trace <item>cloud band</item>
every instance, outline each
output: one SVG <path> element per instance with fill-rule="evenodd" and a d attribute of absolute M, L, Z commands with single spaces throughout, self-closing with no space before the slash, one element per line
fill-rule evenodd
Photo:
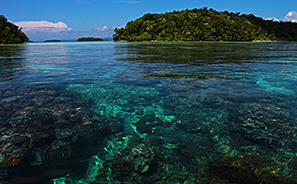
<path fill-rule="evenodd" d="M 54 22 L 44 21 L 23 21 L 14 23 L 20 27 L 22 27 L 24 31 L 32 31 L 36 30 L 46 32 L 52 32 L 69 31 L 73 29 L 71 28 L 69 28 L 65 23 L 61 22 L 53 23 Z"/>

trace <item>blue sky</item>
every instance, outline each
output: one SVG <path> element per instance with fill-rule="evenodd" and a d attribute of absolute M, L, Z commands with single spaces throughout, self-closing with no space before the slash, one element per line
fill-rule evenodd
<path fill-rule="evenodd" d="M 174 10 L 180 10 L 206 7 L 221 11 L 239 12 L 248 14 L 252 13 L 265 19 L 270 17 L 274 17 L 283 20 L 287 13 L 292 10 L 297 11 L 297 0 L 271 0 L 267 1 L 261 0 L 247 0 L 243 1 L 239 0 L 154 0 L 0 0 L 0 13 L 6 16 L 9 21 L 21 26 L 30 38 L 34 41 L 57 38 L 62 39 L 76 39 L 83 36 L 108 37 L 112 36 L 115 27 L 125 26 L 128 21 L 133 20 L 140 17 L 146 13 L 159 13 L 170 12 Z"/>

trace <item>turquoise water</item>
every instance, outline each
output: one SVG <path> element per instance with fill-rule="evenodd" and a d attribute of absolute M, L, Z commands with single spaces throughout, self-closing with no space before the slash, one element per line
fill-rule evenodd
<path fill-rule="evenodd" d="M 214 168 L 222 161 L 247 155 L 254 155 L 271 161 L 274 165 L 263 165 L 258 168 L 266 168 L 265 172 L 273 176 L 297 179 L 297 128 L 296 124 L 297 112 L 297 43 L 282 42 L 255 43 L 203 42 L 129 43 L 101 42 L 90 42 L 76 43 L 31 43 L 23 45 L 0 45 L 0 111 L 1 135 L 0 170 L 0 178 L 11 183 L 38 183 L 48 181 L 56 183 L 215 183 Z M 231 176 L 223 176 L 232 181 Z"/>

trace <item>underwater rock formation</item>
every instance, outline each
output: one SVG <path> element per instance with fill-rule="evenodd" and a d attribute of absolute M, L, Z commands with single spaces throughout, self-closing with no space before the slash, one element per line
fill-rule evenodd
<path fill-rule="evenodd" d="M 147 146 L 143 144 L 139 144 L 139 145 L 134 146 L 131 151 L 132 155 L 134 159 L 133 162 L 134 170 L 141 173 L 144 173 L 148 171 L 150 162 L 154 159 L 154 154 L 151 149 L 147 147 Z"/>
<path fill-rule="evenodd" d="M 183 155 L 189 158 L 192 158 L 196 156 L 199 156 L 207 154 L 210 150 L 212 145 L 208 137 L 201 135 L 197 134 L 193 134 L 185 133 L 177 136 L 177 140 L 181 141 L 180 142 L 177 148 L 182 154 Z"/>
<path fill-rule="evenodd" d="M 156 115 L 144 115 L 140 120 L 135 123 L 136 127 L 139 132 L 146 133 L 151 133 L 154 127 L 165 125 L 165 121 L 164 123 L 160 118 L 156 117 L 154 116 Z"/>
<path fill-rule="evenodd" d="M 295 139 L 297 136 L 297 128 L 295 125 L 296 119 L 292 117 L 292 115 L 290 111 L 286 109 L 275 106 L 271 104 L 267 104 L 247 103 L 248 104 L 243 104 L 238 107 L 238 110 L 234 110 L 235 114 L 230 117 L 230 120 L 234 122 L 231 127 L 232 130 L 237 132 L 252 143 L 255 144 L 266 145 L 270 145 L 278 147 L 296 148 L 297 142 Z"/>
<path fill-rule="evenodd" d="M 210 175 L 208 180 L 210 184 L 229 184 L 233 183 L 248 184 L 273 184 L 271 183 L 283 184 L 296 183 L 297 180 L 287 177 L 283 176 L 279 176 L 277 171 L 280 169 L 280 165 L 276 163 L 273 159 L 256 155 L 245 155 L 243 156 L 236 156 L 223 159 L 223 160 L 212 163 L 209 169 L 210 171 Z"/>
<path fill-rule="evenodd" d="M 130 151 L 128 155 L 124 155 L 118 154 L 114 160 L 110 165 L 112 169 L 114 179 L 121 180 L 124 176 L 129 175 L 133 172 L 136 172 L 142 174 L 148 172 L 151 161 L 154 159 L 154 154 L 152 150 L 144 144 L 142 143 L 133 147 Z"/>
<path fill-rule="evenodd" d="M 82 151 L 85 153 L 82 155 L 92 155 L 92 150 L 83 149 L 98 143 L 98 140 L 102 137 L 110 135 L 120 131 L 124 128 L 115 124 L 108 124 L 103 122 L 98 115 L 91 111 L 88 106 L 88 102 L 83 102 L 79 100 L 74 96 L 63 91 L 59 91 L 51 89 L 37 88 L 32 87 L 13 90 L 6 89 L 0 92 L 0 116 L 0 169 L 6 173 L 10 173 L 18 170 L 17 167 L 38 166 L 51 162 L 58 163 L 69 159 L 81 157 Z M 10 175 L 5 174 L 4 178 Z M 3 172 L 0 172 L 1 177 Z"/>
<path fill-rule="evenodd" d="M 169 132 L 163 135 L 163 136 L 167 138 L 172 138 L 169 140 L 171 144 L 175 145 L 176 149 L 175 149 L 179 154 L 180 155 L 188 158 L 192 158 L 202 156 L 209 156 L 210 151 L 212 148 L 213 144 L 209 137 L 199 133 L 194 134 L 192 133 L 180 131 L 176 131 L 174 132 Z"/>

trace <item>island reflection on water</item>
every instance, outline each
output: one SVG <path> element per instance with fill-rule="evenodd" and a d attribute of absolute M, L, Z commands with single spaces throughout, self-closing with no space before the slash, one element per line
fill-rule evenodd
<path fill-rule="evenodd" d="M 1 80 L 12 80 L 18 77 L 18 75 L 17 74 L 23 71 L 22 67 L 24 66 L 24 62 L 25 58 L 26 47 L 22 45 L 16 45 L 12 46 L 1 46 L 0 49 L 0 66 L 1 73 L 0 71 Z"/>

